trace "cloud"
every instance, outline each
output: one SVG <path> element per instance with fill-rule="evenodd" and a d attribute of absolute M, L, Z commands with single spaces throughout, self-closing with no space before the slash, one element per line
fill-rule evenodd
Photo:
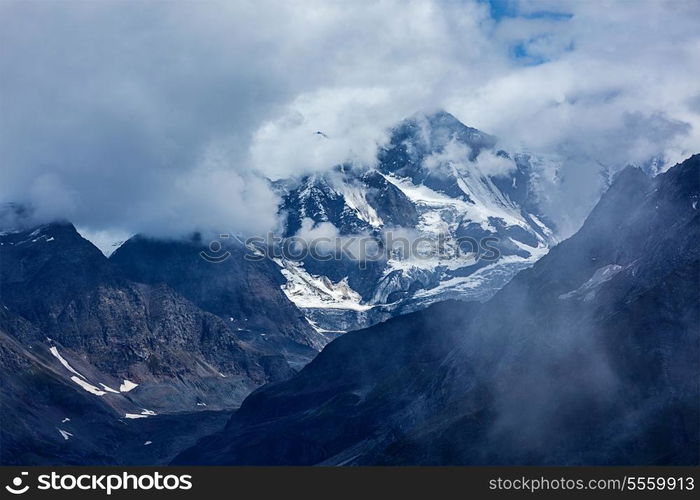
<path fill-rule="evenodd" d="M 444 2 L 388 0 L 381 2 L 95 2 L 91 3 L 3 2 L 0 6 L 0 162 L 2 169 L 0 200 L 32 203 L 43 217 L 68 217 L 86 230 L 175 234 L 208 228 L 221 232 L 262 232 L 276 226 L 276 198 L 264 180 L 330 168 L 344 161 L 371 163 L 388 127 L 418 111 L 445 108 L 466 123 L 498 136 L 506 150 L 546 154 L 551 160 L 540 176 L 545 180 L 556 163 L 557 181 L 547 188 L 547 210 L 571 230 L 582 220 L 600 192 L 600 161 L 614 169 L 659 158 L 663 168 L 700 149 L 697 79 L 700 62 L 699 8 L 695 2 L 615 2 L 602 6 L 595 2 L 510 2 L 507 10 L 483 1 Z"/>
<path fill-rule="evenodd" d="M 426 157 L 423 161 L 423 166 L 430 169 L 436 174 L 442 174 L 446 177 L 450 176 L 454 168 L 466 171 L 470 170 L 477 171 L 480 175 L 491 176 L 503 176 L 512 172 L 516 167 L 515 162 L 510 158 L 498 154 L 488 150 L 481 151 L 479 155 L 472 161 L 469 160 L 472 153 L 469 147 L 451 138 L 446 143 L 439 152 L 434 153 Z"/>
<path fill-rule="evenodd" d="M 367 233 L 363 234 L 341 235 L 337 227 L 330 222 L 323 222 L 315 223 L 311 218 L 304 218 L 300 228 L 290 241 L 292 245 L 290 256 L 297 256 L 308 254 L 314 257 L 357 260 L 355 261 L 375 260 L 382 257 L 376 238 Z"/>
<path fill-rule="evenodd" d="M 515 14 L 502 18 L 494 29 L 494 38 L 510 48 L 524 42 L 525 57 L 513 56 L 512 67 L 485 84 L 473 96 L 451 96 L 448 106 L 459 118 L 500 137 L 511 150 L 525 150 L 543 154 L 559 165 L 558 183 L 549 186 L 547 210 L 566 234 L 575 230 L 598 198 L 602 181 L 598 173 L 602 163 L 614 171 L 628 164 L 644 165 L 660 158 L 663 170 L 700 150 L 700 117 L 691 110 L 700 60 L 700 36 L 695 27 L 700 17 L 700 6 L 695 2 L 667 2 L 647 0 L 639 3 L 556 1 L 515 1 Z M 536 14 L 540 12 L 563 12 L 571 14 L 565 18 Z M 532 66 L 532 57 L 543 61 Z"/>
<path fill-rule="evenodd" d="M 393 101 L 385 88 L 341 88 L 336 89 L 325 89 L 309 94 L 304 94 L 295 100 L 280 116 L 266 123 L 255 132 L 251 147 L 252 167 L 275 179 L 307 173 L 326 170 L 331 167 L 348 161 L 365 165 L 372 165 L 376 159 L 377 148 L 388 139 L 387 127 L 393 117 L 395 123 L 403 117 L 386 105 Z"/>

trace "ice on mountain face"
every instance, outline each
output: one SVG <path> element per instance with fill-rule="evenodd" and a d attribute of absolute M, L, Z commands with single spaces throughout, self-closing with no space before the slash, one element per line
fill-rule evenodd
<path fill-rule="evenodd" d="M 300 308 L 330 308 L 351 309 L 360 311 L 368 309 L 372 306 L 363 305 L 361 296 L 349 286 L 346 278 L 337 283 L 333 283 L 330 279 L 324 276 L 313 276 L 305 270 L 302 263 L 291 261 L 283 261 L 279 259 L 275 259 L 287 281 L 282 287 L 286 296 Z"/>
<path fill-rule="evenodd" d="M 395 175 L 387 173 L 380 174 L 389 182 L 393 184 L 403 192 L 412 202 L 429 207 L 440 208 L 444 206 L 454 206 L 466 208 L 466 204 L 463 200 L 455 199 L 441 193 L 439 193 L 423 185 L 416 185 L 409 179 L 396 177 Z"/>
<path fill-rule="evenodd" d="M 507 256 L 487 266 L 480 268 L 467 276 L 454 277 L 441 282 L 436 288 L 418 291 L 414 296 L 418 300 L 435 299 L 440 296 L 441 300 L 448 298 L 464 298 L 478 300 L 484 300 L 492 295 L 512 278 L 518 272 L 531 266 L 540 258 L 547 253 L 548 248 L 544 246 L 538 247 L 538 252 L 529 258 L 523 258 L 516 256 Z M 429 300 L 429 304 L 435 300 Z"/>
<path fill-rule="evenodd" d="M 98 396 L 102 396 L 108 393 L 101 390 L 84 380 L 76 376 L 71 376 L 71 380 L 80 386 L 86 391 L 90 393 Z"/>
<path fill-rule="evenodd" d="M 419 222 L 416 228 L 422 236 L 434 241 L 442 236 L 442 247 L 432 255 L 427 254 L 389 260 L 384 275 L 391 275 L 396 270 L 408 275 L 421 270 L 439 271 L 446 276 L 438 286 L 424 288 L 415 294 L 415 298 L 424 299 L 431 296 L 440 297 L 446 293 L 456 297 L 461 291 L 465 297 L 474 297 L 476 289 L 482 287 L 489 292 L 502 284 L 517 270 L 529 266 L 548 251 L 548 245 L 530 227 L 518 208 L 499 191 L 488 178 L 479 174 L 462 174 L 455 168 L 452 174 L 460 176 L 458 184 L 474 203 L 440 193 L 422 185 L 416 185 L 409 179 L 401 179 L 389 174 L 384 174 L 385 178 L 404 192 L 418 206 Z M 535 240 L 539 240 L 535 247 L 509 237 L 514 246 L 525 251 L 524 256 L 502 256 L 498 262 L 479 269 L 467 276 L 449 278 L 449 272 L 468 268 L 477 264 L 476 255 L 461 251 L 455 238 L 458 227 L 466 221 L 476 223 L 488 234 L 497 234 L 501 228 L 494 226 L 494 221 L 500 221 L 505 228 L 512 227 L 521 228 Z M 495 269 L 502 265 L 507 278 L 501 278 Z M 376 294 L 372 302 L 380 298 Z M 388 296 L 386 290 L 382 296 Z"/>
<path fill-rule="evenodd" d="M 409 179 L 396 177 L 391 174 L 382 174 L 386 180 L 398 187 L 417 207 L 421 218 L 420 226 L 424 229 L 430 229 L 434 226 L 425 217 L 435 217 L 438 212 L 442 220 L 453 220 L 455 225 L 465 219 L 480 224 L 484 230 L 494 230 L 489 222 L 489 218 L 498 218 L 504 220 L 505 224 L 529 228 L 528 224 L 518 210 L 508 202 L 500 195 L 495 197 L 489 196 L 489 191 L 498 191 L 492 182 L 487 179 L 469 183 L 463 178 L 458 178 L 458 184 L 463 192 L 470 193 L 470 198 L 476 202 L 471 203 L 459 198 L 453 198 L 423 185 L 416 185 Z"/>
<path fill-rule="evenodd" d="M 533 214 L 529 214 L 529 216 L 532 220 L 540 229 L 552 242 L 556 242 L 556 237 L 549 227 L 546 226 L 537 216 Z"/>
<path fill-rule="evenodd" d="M 471 172 L 466 168 L 448 164 L 449 173 L 455 177 L 464 197 L 453 197 L 422 184 L 415 184 L 410 178 L 401 178 L 391 173 L 376 173 L 405 196 L 416 208 L 418 219 L 414 228 L 390 228 L 392 234 L 412 242 L 420 238 L 433 242 L 440 241 L 439 246 L 418 249 L 419 256 L 413 250 L 405 254 L 395 252 L 390 255 L 373 292 L 366 301 L 349 286 L 346 279 L 336 283 L 323 276 L 311 275 L 301 264 L 277 261 L 288 282 L 282 287 L 287 297 L 306 313 L 311 324 L 319 331 L 338 332 L 332 322 L 321 321 L 324 309 L 328 310 L 331 318 L 337 310 L 367 312 L 377 306 L 396 305 L 403 300 L 415 300 L 425 305 L 449 298 L 484 300 L 493 294 L 520 270 L 531 265 L 548 251 L 548 240 L 554 235 L 541 220 L 527 220 L 519 207 L 506 197 L 491 180 L 476 169 Z M 503 255 L 497 263 L 478 266 L 478 254 L 463 251 L 457 238 L 461 225 L 473 223 L 480 227 L 484 235 L 497 235 L 520 255 Z M 387 231 L 365 206 L 367 198 L 358 193 L 358 185 L 346 190 L 336 188 L 343 196 L 345 203 L 376 229 Z M 514 237 L 515 229 L 526 235 L 526 239 Z"/>
<path fill-rule="evenodd" d="M 100 386 L 107 392 L 109 392 L 119 394 L 119 391 L 113 389 L 106 385 L 107 384 L 100 383 Z"/>
<path fill-rule="evenodd" d="M 286 229 L 288 235 L 294 234 L 303 225 L 305 220 L 309 220 L 313 227 L 323 223 L 331 223 L 344 235 L 383 227 L 384 222 L 369 199 L 372 195 L 360 173 L 352 171 L 345 172 L 340 170 L 322 175 L 313 175 L 303 178 L 296 188 L 283 187 L 277 186 L 278 190 L 288 189 L 283 195 L 286 199 L 281 208 L 288 218 Z"/>
<path fill-rule="evenodd" d="M 383 225 L 383 221 L 378 215 L 376 211 L 368 202 L 366 198 L 366 194 L 361 187 L 355 186 L 346 186 L 341 192 L 344 198 L 346 204 L 350 209 L 355 211 L 360 219 L 366 222 L 371 226 L 377 228 L 381 227 Z"/>
<path fill-rule="evenodd" d="M 71 380 L 80 386 L 86 391 L 97 396 L 102 396 L 108 393 L 112 393 L 119 394 L 120 391 L 114 389 L 103 383 L 98 383 L 102 388 L 102 390 L 88 382 L 86 377 L 73 368 L 63 356 L 59 352 L 56 346 L 51 346 L 49 349 L 50 353 L 70 372 L 75 376 L 71 376 Z M 126 381 L 120 388 L 121 392 L 126 392 L 136 387 L 136 384 Z M 122 390 L 122 388 L 126 388 L 126 390 Z M 127 383 L 132 385 L 126 385 Z"/>
<path fill-rule="evenodd" d="M 84 379 L 86 378 L 77 371 L 62 357 L 58 351 L 57 347 L 51 346 L 49 350 L 52 355 L 59 360 L 62 365 L 72 373 Z"/>
<path fill-rule="evenodd" d="M 323 328 L 315 321 L 308 317 L 309 309 L 307 308 L 306 310 L 302 309 L 303 312 L 304 310 L 307 314 L 306 320 L 311 327 L 319 333 L 323 334 L 330 333 L 334 334 L 338 333 L 342 333 L 342 331 L 336 330 L 331 330 Z"/>
<path fill-rule="evenodd" d="M 152 411 L 153 410 L 142 409 L 142 410 L 139 414 L 133 413 L 126 413 L 123 418 L 132 419 L 139 419 L 157 415 L 156 412 Z"/>
<path fill-rule="evenodd" d="M 121 245 L 134 235 L 120 231 L 92 231 L 83 227 L 77 227 L 76 229 L 80 235 L 98 248 L 106 257 L 110 257 Z"/>
<path fill-rule="evenodd" d="M 132 390 L 138 386 L 139 385 L 135 383 L 125 379 L 121 385 L 120 384 L 119 391 L 122 392 L 128 392 Z"/>
<path fill-rule="evenodd" d="M 339 196 L 332 186 L 326 180 L 321 177 L 313 175 L 306 180 L 305 184 L 298 194 L 298 199 L 300 203 L 299 214 L 301 218 L 313 215 L 317 221 L 328 221 L 329 218 L 323 203 L 318 203 L 318 200 L 322 200 L 325 196 L 332 195 Z M 313 206 L 315 214 L 307 214 L 307 204 Z"/>
<path fill-rule="evenodd" d="M 427 248 L 407 251 L 390 249 L 386 259 L 375 265 L 369 273 L 351 268 L 338 272 L 331 268 L 332 281 L 323 276 L 331 266 L 278 262 L 287 281 L 283 288 L 289 299 L 302 309 L 310 323 L 317 331 L 338 332 L 352 323 L 350 316 L 366 322 L 363 326 L 386 319 L 393 309 L 408 312 L 416 301 L 423 305 L 448 298 L 486 300 L 517 273 L 544 255 L 555 241 L 554 233 L 543 219 L 536 216 L 538 204 L 531 184 L 533 177 L 529 155 L 511 155 L 495 148 L 496 138 L 464 125 L 446 112 L 429 116 L 416 116 L 394 128 L 389 144 L 381 150 L 376 167 L 341 166 L 329 174 L 307 176 L 296 190 L 292 181 L 284 185 L 285 210 L 288 215 L 287 235 L 298 235 L 306 219 L 314 221 L 313 229 L 331 223 L 339 235 L 368 234 L 388 242 L 389 232 L 411 242 L 428 242 Z M 485 238 L 495 239 L 498 250 L 497 261 L 483 262 L 485 250 L 481 245 L 470 252 L 465 246 L 483 242 Z"/>
<path fill-rule="evenodd" d="M 71 436 L 72 438 L 73 436 L 73 434 L 67 431 L 60 429 L 58 429 L 60 434 L 64 439 L 65 440 L 69 440 Z"/>
<path fill-rule="evenodd" d="M 383 275 L 386 276 L 395 271 L 427 270 L 434 271 L 438 269 L 447 270 L 455 270 L 474 265 L 477 261 L 477 256 L 473 253 L 464 251 L 459 249 L 459 243 L 451 236 L 450 232 L 443 232 L 440 244 L 428 243 L 420 244 L 418 238 L 427 238 L 435 242 L 440 235 L 442 222 L 436 220 L 430 228 L 425 225 L 419 226 L 420 231 L 410 235 L 407 240 L 411 245 L 415 252 L 410 251 L 408 255 L 404 255 L 402 245 L 395 245 L 392 258 L 388 259 Z M 423 219 L 424 222 L 432 217 L 440 217 L 433 214 Z"/>
<path fill-rule="evenodd" d="M 589 280 L 575 290 L 566 293 L 559 296 L 559 299 L 581 298 L 586 302 L 593 299 L 598 288 L 603 284 L 609 281 L 623 269 L 621 265 L 610 264 L 597 269 Z"/>

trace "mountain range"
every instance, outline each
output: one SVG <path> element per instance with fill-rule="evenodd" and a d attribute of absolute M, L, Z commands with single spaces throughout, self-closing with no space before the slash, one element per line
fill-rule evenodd
<path fill-rule="evenodd" d="M 327 172 L 271 182 L 281 199 L 282 241 L 328 233 L 340 239 L 371 238 L 383 252 L 381 259 L 260 257 L 268 249 L 231 238 L 220 249 L 229 257 L 215 263 L 203 258 L 209 243 L 200 233 L 174 240 L 134 235 L 107 257 L 67 221 L 35 223 L 26 208 L 8 204 L 0 210 L 0 456 L 1 464 L 271 464 L 652 463 L 697 463 L 698 379 L 698 206 L 699 155 L 653 178 L 632 167 L 622 170 L 578 232 L 564 242 L 540 208 L 532 156 L 497 149 L 497 140 L 442 112 L 411 117 L 395 127 L 373 166 L 340 165 Z M 441 243 L 420 254 L 396 251 L 386 243 L 393 237 Z M 479 242 L 478 248 L 462 248 L 463 242 Z"/>
<path fill-rule="evenodd" d="M 331 465 L 592 464 L 697 464 L 700 445 L 698 428 L 700 388 L 697 373 L 700 350 L 699 242 L 700 218 L 698 210 L 700 155 L 696 155 L 653 179 L 631 166 L 621 172 L 580 229 L 484 303 L 444 302 L 363 330 L 348 333 L 328 345 L 309 365 L 289 380 L 267 385 L 250 395 L 221 432 L 203 439 L 176 459 L 175 464 Z"/>
<path fill-rule="evenodd" d="M 198 256 L 204 245 L 197 241 L 162 242 L 135 236 L 108 259 L 68 223 L 53 223 L 5 233 L 0 236 L 0 309 L 3 355 L 0 362 L 4 383 L 0 392 L 2 420 L 0 453 L 3 463 L 86 462 L 112 463 L 114 443 L 105 447 L 104 456 L 82 448 L 84 441 L 112 430 L 118 435 L 123 427 L 143 427 L 142 421 L 163 414 L 183 414 L 236 408 L 253 389 L 267 382 L 286 379 L 313 358 L 328 339 L 315 331 L 279 288 L 285 280 L 271 261 L 253 262 L 239 257 L 214 265 Z M 229 246 L 230 252 L 244 252 L 241 244 Z"/>

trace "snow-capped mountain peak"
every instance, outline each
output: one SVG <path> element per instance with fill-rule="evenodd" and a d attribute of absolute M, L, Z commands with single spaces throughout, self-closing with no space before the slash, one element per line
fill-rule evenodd
<path fill-rule="evenodd" d="M 539 211 L 533 195 L 529 157 L 496 149 L 497 140 L 492 136 L 464 125 L 447 112 L 440 112 L 430 115 L 417 115 L 401 123 L 392 130 L 388 144 L 378 153 L 377 164 L 369 166 L 341 165 L 330 171 L 275 183 L 283 200 L 281 210 L 285 217 L 285 236 L 310 236 L 309 227 L 331 224 L 338 238 L 375 238 L 384 257 L 368 263 L 345 258 L 322 261 L 307 257 L 301 262 L 278 261 L 289 282 L 282 287 L 288 297 L 300 307 L 314 324 L 328 330 L 346 330 L 368 325 L 399 313 L 417 309 L 446 298 L 485 300 L 501 287 L 519 270 L 529 266 L 546 253 L 555 239 L 555 230 Z M 400 241 L 408 250 L 397 251 L 390 243 Z M 352 292 L 341 297 L 335 292 L 346 288 Z M 419 252 L 421 244 L 429 249 Z"/>

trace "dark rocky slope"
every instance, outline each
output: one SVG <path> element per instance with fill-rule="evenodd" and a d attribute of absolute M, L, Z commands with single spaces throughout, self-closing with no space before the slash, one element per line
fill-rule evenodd
<path fill-rule="evenodd" d="M 199 253 L 207 248 L 197 237 L 189 241 L 165 241 L 136 236 L 126 242 L 111 255 L 110 261 L 131 280 L 152 285 L 167 285 L 202 309 L 220 317 L 240 336 L 244 336 L 250 342 L 281 353 L 298 366 L 302 366 L 312 359 L 328 340 L 312 328 L 301 313 L 287 298 L 280 287 L 285 281 L 277 265 L 267 259 L 246 259 L 246 248 L 236 241 L 223 247 L 220 253 L 228 252 L 229 256 L 221 262 L 215 263 L 202 258 Z"/>
<path fill-rule="evenodd" d="M 317 352 L 312 346 L 316 335 L 279 289 L 280 275 L 249 272 L 242 277 L 214 281 L 204 297 L 192 294 L 183 285 L 181 294 L 163 280 L 133 280 L 67 223 L 54 223 L 0 233 L 0 370 L 1 463 L 145 463 L 163 463 L 198 436 L 222 422 L 217 411 L 236 408 L 251 391 L 262 384 L 288 378 Z M 174 243 L 163 244 L 182 259 L 176 272 L 186 277 L 192 286 L 206 288 L 206 275 L 197 283 L 193 272 L 187 275 L 186 264 L 197 265 L 198 247 Z M 245 328 L 221 316 L 215 305 L 233 303 L 248 314 Z M 145 427 L 169 444 L 144 448 L 141 433 Z M 188 263 L 185 250 L 195 256 Z M 155 422 L 162 422 L 166 426 L 159 430 Z M 238 293 L 237 303 L 229 298 Z"/>
<path fill-rule="evenodd" d="M 225 320 L 199 308 L 164 284 L 147 285 L 130 281 L 89 242 L 81 237 L 72 225 L 56 223 L 3 236 L 0 248 L 1 262 L 2 301 L 12 312 L 33 323 L 44 335 L 44 350 L 58 343 L 61 355 L 71 363 L 85 363 L 85 371 L 95 370 L 95 387 L 103 383 L 115 389 L 126 379 L 139 384 L 132 396 L 142 396 L 144 405 L 155 411 L 171 411 L 196 410 L 196 403 L 203 402 L 219 408 L 234 407 L 255 387 L 265 382 L 283 379 L 293 373 L 283 356 L 271 348 L 263 349 L 242 337 Z"/>
<path fill-rule="evenodd" d="M 124 413 L 138 407 L 138 397 L 132 398 L 129 393 L 99 397 L 85 391 L 65 376 L 65 369 L 45 348 L 45 339 L 39 330 L 27 321 L 10 313 L 4 306 L 0 307 L 0 463 L 4 465 L 129 465 L 166 463 L 185 447 L 194 443 L 198 437 L 219 430 L 225 423 L 226 412 L 195 412 L 155 416 L 142 419 L 124 419 Z"/>
<path fill-rule="evenodd" d="M 204 439 L 174 461 L 184 464 L 698 464 L 700 331 L 699 261 L 700 219 L 698 212 L 700 154 L 652 179 L 631 167 L 620 174 L 576 235 L 560 244 L 530 269 L 521 272 L 489 302 L 474 308 L 456 303 L 444 304 L 336 339 L 311 363 L 291 380 L 266 386 L 249 396 L 222 432 Z"/>

